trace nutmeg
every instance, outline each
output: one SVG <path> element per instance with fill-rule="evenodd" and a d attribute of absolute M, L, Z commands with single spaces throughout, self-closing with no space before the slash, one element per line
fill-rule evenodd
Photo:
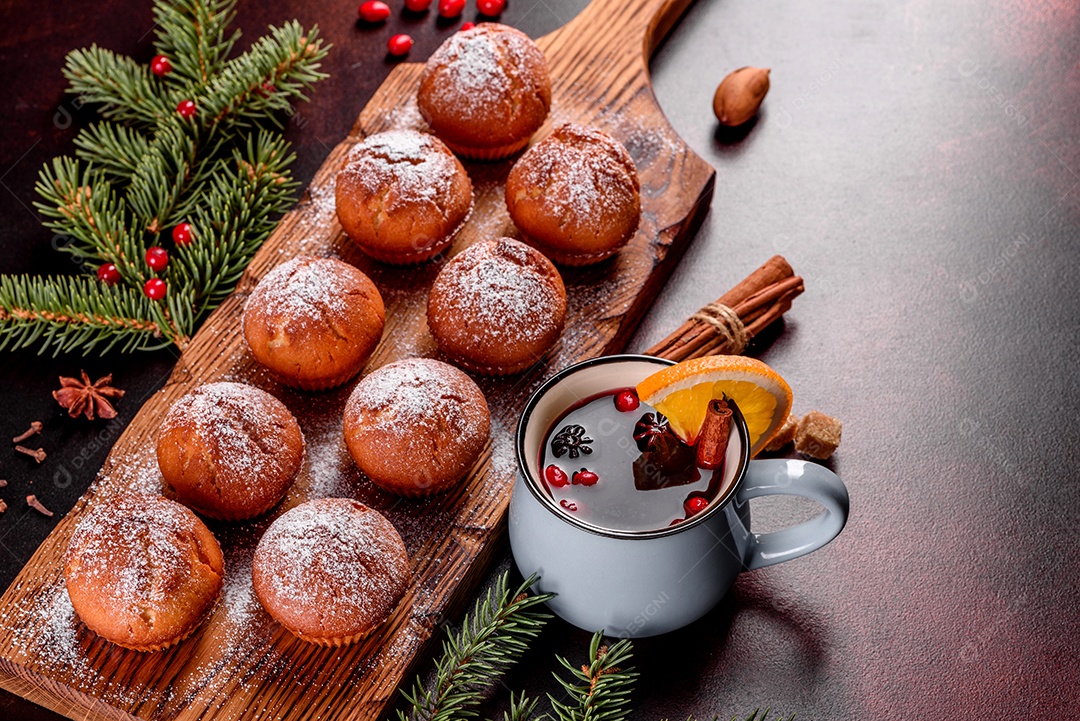
<path fill-rule="evenodd" d="M 719 85 L 714 96 L 713 104 L 714 112 L 720 123 L 730 127 L 739 126 L 751 119 L 757 112 L 769 88 L 769 69 L 742 67 L 728 74 Z"/>

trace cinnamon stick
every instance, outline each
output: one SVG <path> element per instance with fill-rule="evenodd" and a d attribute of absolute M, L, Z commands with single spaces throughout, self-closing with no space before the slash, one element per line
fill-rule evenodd
<path fill-rule="evenodd" d="M 791 306 L 793 299 L 805 290 L 802 278 L 795 275 L 789 263 L 777 254 L 713 303 L 707 306 L 685 322 L 673 333 L 644 352 L 649 355 L 680 361 L 690 358 L 718 354 L 739 354 L 745 349 L 745 343 L 740 347 L 739 342 L 751 339 L 781 317 Z M 739 327 L 732 327 L 730 315 L 737 316 Z M 730 309 L 730 314 L 722 308 Z"/>
<path fill-rule="evenodd" d="M 704 421 L 698 437 L 696 452 L 696 463 L 698 467 L 708 470 L 715 470 L 723 464 L 726 455 L 730 432 L 730 424 L 732 412 L 724 399 L 714 399 L 708 404 Z"/>

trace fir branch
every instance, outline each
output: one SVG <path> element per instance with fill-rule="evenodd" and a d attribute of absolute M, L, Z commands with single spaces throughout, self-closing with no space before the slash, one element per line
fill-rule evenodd
<path fill-rule="evenodd" d="M 418 678 L 411 692 L 402 692 L 412 708 L 409 713 L 398 711 L 398 721 L 445 721 L 475 717 L 482 691 L 489 686 L 527 650 L 529 642 L 537 636 L 550 615 L 527 610 L 552 598 L 550 594 L 530 596 L 525 592 L 537 581 L 535 577 L 528 578 L 515 591 L 508 590 L 508 573 L 504 573 L 487 593 L 476 601 L 472 614 L 466 616 L 459 631 L 451 634 L 443 644 L 441 658 L 436 662 L 434 682 L 427 688 Z"/>
<path fill-rule="evenodd" d="M 99 47 L 95 44 L 85 49 L 76 50 L 68 54 L 63 73 L 70 83 L 68 92 L 78 96 L 82 102 L 100 103 L 103 117 L 118 121 L 147 125 L 152 125 L 172 115 L 175 109 L 158 91 L 157 83 L 147 67 L 131 59 Z"/>
<path fill-rule="evenodd" d="M 135 289 L 122 286 L 108 287 L 87 276 L 61 276 L 46 278 L 26 276 L 0 276 L 0 349 L 16 349 L 37 345 L 43 349 L 52 349 L 55 355 L 80 348 L 85 355 L 101 346 L 101 353 L 117 345 L 125 351 L 157 348 L 176 342 L 178 333 L 175 327 L 149 320 L 154 314 L 154 303 Z"/>
<path fill-rule="evenodd" d="M 199 291 L 195 299 L 196 317 L 218 304 L 232 291 L 254 253 L 276 225 L 276 217 L 292 203 L 292 190 L 297 186 L 287 168 L 295 157 L 281 138 L 269 132 L 261 132 L 249 139 L 245 152 L 234 151 L 230 162 L 213 176 L 203 194 L 203 202 L 191 215 L 195 242 L 176 250 L 174 265 L 170 265 L 170 283 L 187 277 Z"/>
<path fill-rule="evenodd" d="M 191 124 L 173 120 L 158 130 L 147 151 L 136 165 L 126 196 L 128 203 L 135 215 L 134 223 L 155 236 L 173 222 L 174 210 L 182 195 L 200 173 L 195 167 L 199 162 L 197 156 L 199 148 L 195 135 L 196 131 Z"/>
<path fill-rule="evenodd" d="M 36 188 L 40 197 L 48 202 L 34 202 L 35 207 L 47 218 L 45 225 L 55 232 L 71 237 L 74 241 L 64 246 L 63 250 L 81 259 L 103 260 L 114 263 L 124 280 L 140 286 L 145 279 L 145 265 L 141 262 L 144 249 L 142 242 L 129 231 L 128 216 L 124 202 L 104 177 L 91 166 L 82 166 L 72 158 L 61 156 L 41 170 Z"/>
<path fill-rule="evenodd" d="M 92 164 L 100 171 L 115 181 L 123 183 L 129 181 L 141 158 L 149 152 L 150 140 L 135 128 L 130 128 L 113 122 L 105 121 L 90 126 L 80 131 L 74 141 L 77 148 L 76 154 L 79 159 Z"/>
<path fill-rule="evenodd" d="M 289 108 L 291 100 L 307 100 L 304 91 L 326 75 L 318 70 L 321 60 L 329 50 L 318 37 L 317 26 L 306 32 L 298 22 L 292 21 L 279 28 L 270 27 L 269 34 L 256 41 L 248 52 L 228 62 L 206 87 L 205 91 L 196 101 L 203 122 L 210 127 L 224 122 L 244 126 L 273 117 L 272 113 Z"/>
<path fill-rule="evenodd" d="M 169 59 L 174 71 L 165 80 L 182 94 L 184 90 L 205 85 L 213 75 L 220 71 L 241 33 L 238 29 L 228 36 L 227 31 L 235 18 L 236 0 L 155 0 L 154 11 L 158 51 Z"/>
<path fill-rule="evenodd" d="M 576 667 L 563 657 L 558 657 L 559 663 L 571 672 L 571 679 L 567 680 L 556 674 L 556 678 L 569 697 L 569 703 L 564 703 L 548 695 L 553 710 L 558 721 L 625 721 L 630 712 L 629 697 L 635 680 L 638 674 L 625 666 L 632 656 L 632 644 L 626 638 L 609 647 L 601 645 L 604 632 L 598 631 L 594 635 L 590 644 L 588 664 Z"/>
<path fill-rule="evenodd" d="M 523 691 L 515 698 L 514 692 L 511 692 L 509 706 L 509 710 L 503 714 L 502 721 L 532 721 L 539 699 L 535 697 L 527 697 Z M 539 716 L 540 719 L 548 718 L 546 714 Z"/>

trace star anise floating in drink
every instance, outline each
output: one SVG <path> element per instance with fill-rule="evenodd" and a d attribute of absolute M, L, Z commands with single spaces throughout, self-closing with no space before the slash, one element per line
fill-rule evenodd
<path fill-rule="evenodd" d="M 60 377 L 61 389 L 52 392 L 59 405 L 66 409 L 73 419 L 82 415 L 91 421 L 96 418 L 107 419 L 115 418 L 117 413 L 109 399 L 120 399 L 126 391 L 111 386 L 112 374 L 107 375 L 92 383 L 85 371 L 81 371 L 81 379 L 69 377 Z"/>
<path fill-rule="evenodd" d="M 587 455 L 593 453 L 590 445 L 594 440 L 585 436 L 585 427 L 578 425 L 568 425 L 561 429 L 554 437 L 551 444 L 553 453 L 557 458 L 569 453 L 570 459 L 577 459 L 582 452 Z"/>

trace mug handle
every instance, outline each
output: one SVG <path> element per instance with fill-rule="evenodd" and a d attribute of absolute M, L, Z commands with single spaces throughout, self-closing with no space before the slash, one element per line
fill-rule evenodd
<path fill-rule="evenodd" d="M 813 519 L 789 528 L 769 533 L 752 533 L 743 570 L 751 570 L 779 563 L 803 556 L 820 548 L 835 538 L 845 526 L 849 510 L 849 496 L 846 487 L 836 474 L 818 464 L 800 460 L 780 459 L 750 461 L 744 482 L 737 494 L 738 502 L 743 503 L 753 498 L 774 495 L 794 495 L 815 501 L 824 507 L 824 511 Z"/>

